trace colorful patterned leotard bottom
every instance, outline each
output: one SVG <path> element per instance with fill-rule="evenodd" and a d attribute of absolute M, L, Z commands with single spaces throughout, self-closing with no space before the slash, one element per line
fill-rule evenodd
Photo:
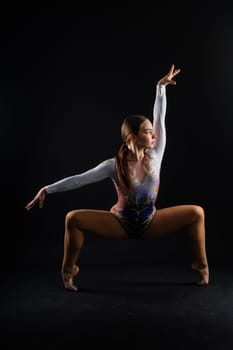
<path fill-rule="evenodd" d="M 119 211 L 117 217 L 121 224 L 124 228 L 127 233 L 129 239 L 130 238 L 141 238 L 146 229 L 148 228 L 150 224 L 154 214 L 154 207 L 152 203 L 141 209 L 129 208 L 131 207 L 129 207 L 121 211 Z"/>

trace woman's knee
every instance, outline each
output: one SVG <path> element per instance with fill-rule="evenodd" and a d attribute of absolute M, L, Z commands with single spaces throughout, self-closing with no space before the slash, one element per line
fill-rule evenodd
<path fill-rule="evenodd" d="M 199 205 L 192 205 L 192 210 L 194 217 L 195 220 L 200 220 L 200 219 L 204 220 L 205 216 L 205 212 L 203 207 Z"/>
<path fill-rule="evenodd" d="M 72 230 L 75 226 L 77 229 L 78 225 L 78 214 L 76 210 L 73 210 L 71 211 L 66 214 L 65 223 L 66 227 L 68 230 Z"/>
<path fill-rule="evenodd" d="M 65 223 L 66 221 L 66 234 L 68 238 L 69 236 L 70 244 L 71 242 L 70 248 L 76 249 L 80 249 L 82 246 L 84 242 L 84 233 L 80 228 L 80 226 L 78 220 L 78 211 L 76 210 L 74 210 L 67 213 L 66 216 Z"/>

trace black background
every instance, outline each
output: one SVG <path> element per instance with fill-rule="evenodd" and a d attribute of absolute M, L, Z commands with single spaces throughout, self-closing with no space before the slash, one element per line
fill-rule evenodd
<path fill-rule="evenodd" d="M 0 59 L 1 75 L 0 95 L 1 123 L 2 254 L 5 266 L 17 264 L 57 264 L 62 255 L 64 220 L 67 211 L 80 208 L 109 209 L 116 202 L 116 193 L 110 180 L 90 185 L 71 192 L 55 194 L 48 197 L 43 209 L 35 208 L 28 213 L 25 209 L 26 203 L 31 200 L 39 188 L 67 176 L 83 172 L 116 153 L 121 143 L 120 126 L 123 119 L 128 113 L 140 113 L 152 116 L 156 82 L 168 71 L 172 63 L 182 71 L 176 78 L 177 85 L 167 87 L 167 143 L 161 176 L 161 185 L 157 204 L 158 208 L 180 204 L 199 204 L 205 208 L 207 233 L 208 253 L 214 263 L 232 263 L 232 138 L 232 98 L 233 12 L 230 3 L 198 2 L 181 5 L 157 2 L 151 7 L 130 6 L 94 8 L 90 5 L 83 9 L 66 6 L 46 7 L 14 6 L 2 8 L 0 25 L 1 51 Z M 85 253 L 95 255 L 102 246 L 114 254 L 119 248 L 117 244 L 107 244 L 93 237 L 89 237 L 90 250 Z M 169 238 L 162 249 L 161 256 L 167 256 L 176 249 L 183 248 L 182 244 L 169 247 Z M 145 248 L 139 253 L 146 258 L 149 251 Z"/>

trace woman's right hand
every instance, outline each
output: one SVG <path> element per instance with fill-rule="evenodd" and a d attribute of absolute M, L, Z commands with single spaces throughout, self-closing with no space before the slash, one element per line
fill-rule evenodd
<path fill-rule="evenodd" d="M 40 189 L 36 195 L 32 200 L 32 201 L 27 204 L 25 208 L 27 210 L 29 210 L 33 208 L 37 203 L 39 204 L 39 208 L 42 208 L 44 204 L 45 199 L 47 194 L 46 190 L 44 187 Z"/>

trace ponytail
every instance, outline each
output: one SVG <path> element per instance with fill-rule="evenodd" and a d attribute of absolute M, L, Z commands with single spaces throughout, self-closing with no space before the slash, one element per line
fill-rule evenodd
<path fill-rule="evenodd" d="M 130 190 L 131 186 L 128 164 L 127 159 L 128 148 L 125 142 L 121 145 L 121 146 L 116 156 L 116 164 L 117 174 L 121 185 L 126 192 Z"/>
<path fill-rule="evenodd" d="M 130 177 L 128 164 L 127 159 L 128 149 L 127 144 L 130 140 L 130 136 L 133 135 L 137 135 L 139 131 L 141 123 L 148 119 L 148 118 L 142 115 L 138 115 L 137 114 L 133 115 L 130 115 L 125 118 L 121 126 L 121 135 L 123 142 L 116 156 L 116 169 L 118 178 L 120 182 L 120 184 L 125 192 L 127 192 L 131 190 L 131 181 Z"/>

